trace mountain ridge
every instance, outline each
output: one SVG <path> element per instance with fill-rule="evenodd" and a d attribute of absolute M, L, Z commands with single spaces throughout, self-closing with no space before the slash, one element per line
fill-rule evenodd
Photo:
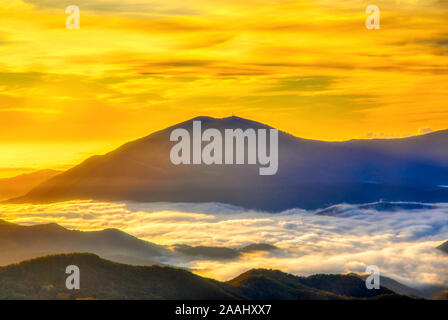
<path fill-rule="evenodd" d="M 112 261 L 135 265 L 154 265 L 181 264 L 185 262 L 201 260 L 226 261 L 240 259 L 245 253 L 258 252 L 264 252 L 274 255 L 282 255 L 285 251 L 273 245 L 264 243 L 254 243 L 238 248 L 203 246 L 191 246 L 183 244 L 168 246 L 161 245 L 141 239 L 115 228 L 108 228 L 97 231 L 87 231 L 71 230 L 55 223 L 49 223 L 26 226 L 0 220 L 0 265 L 5 265 L 45 255 L 54 254 L 80 252 L 90 252 Z"/>
<path fill-rule="evenodd" d="M 301 278 L 274 270 L 258 269 L 255 275 L 252 270 L 245 273 L 243 280 L 240 276 L 228 282 L 221 282 L 211 279 L 201 277 L 185 270 L 160 266 L 143 267 L 126 265 L 105 260 L 93 254 L 81 253 L 47 256 L 0 268 L 0 299 L 130 299 L 205 300 L 247 300 L 262 299 L 277 300 L 281 299 L 292 300 L 336 300 L 359 299 L 410 299 L 399 295 L 386 288 L 379 290 L 367 290 L 363 281 L 357 277 L 345 276 L 335 276 L 343 280 L 347 280 L 343 289 L 345 293 L 354 293 L 354 296 L 333 293 L 334 289 L 322 290 L 302 283 L 311 277 Z M 80 289 L 70 291 L 65 288 L 66 275 L 65 270 L 68 265 L 77 265 L 80 270 Z M 336 275 L 319 275 L 326 281 L 317 284 L 321 289 L 328 284 L 328 278 Z M 264 289 L 260 297 L 260 284 Z"/>
<path fill-rule="evenodd" d="M 448 254 L 448 241 L 445 242 L 436 248 Z"/>
<path fill-rule="evenodd" d="M 167 202 L 221 202 L 253 209 L 259 209 L 273 212 L 298 207 L 306 209 L 315 209 L 345 202 L 350 203 L 374 202 L 383 199 L 391 201 L 448 202 L 448 190 L 439 186 L 448 184 L 448 130 L 415 137 L 390 140 L 352 140 L 344 142 L 326 142 L 298 138 L 283 132 L 279 131 L 279 172 L 273 176 L 259 176 L 256 165 L 173 165 L 169 157 L 170 149 L 175 144 L 169 140 L 169 132 L 175 128 L 191 129 L 192 120 L 201 120 L 203 130 L 210 128 L 224 129 L 271 128 L 265 124 L 237 117 L 230 117 L 219 119 L 208 117 L 196 117 L 130 142 L 102 156 L 93 156 L 80 164 L 38 186 L 22 197 L 11 199 L 8 203 L 41 203 L 80 199 L 90 199 L 110 201 Z"/>
<path fill-rule="evenodd" d="M 15 197 L 22 196 L 28 192 L 33 188 L 53 177 L 58 174 L 62 174 L 62 171 L 55 170 L 49 169 L 44 169 L 33 172 L 21 174 L 13 177 L 5 178 L 0 178 L 0 201 Z"/>
<path fill-rule="evenodd" d="M 156 257 L 166 255 L 171 255 L 170 251 L 163 247 L 137 238 L 118 229 L 111 228 L 98 231 L 87 231 L 69 230 L 58 224 L 52 223 L 24 226 L 0 220 L 0 264 L 4 265 L 43 255 L 62 253 L 79 252 L 79 251 L 96 253 L 104 257 L 109 258 L 121 256 L 117 261 L 126 262 L 131 257 L 140 259 L 148 264 L 153 264 L 158 263 Z"/>

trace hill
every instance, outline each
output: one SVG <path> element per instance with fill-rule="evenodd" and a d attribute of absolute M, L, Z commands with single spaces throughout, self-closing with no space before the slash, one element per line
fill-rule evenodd
<path fill-rule="evenodd" d="M 244 300 L 263 299 L 332 299 L 403 298 L 386 289 L 368 291 L 367 289 L 362 290 L 363 281 L 357 277 L 320 275 L 313 278 L 302 278 L 271 270 L 252 270 L 226 283 L 201 277 L 184 270 L 158 266 L 144 267 L 133 266 L 110 262 L 92 254 L 70 254 L 44 257 L 5 267 L 0 267 L 0 299 L 72 299 L 83 298 L 106 299 L 170 299 L 200 300 L 221 299 L 227 300 L 240 299 Z M 81 290 L 68 291 L 65 287 L 66 274 L 65 270 L 68 265 L 77 265 L 80 269 L 81 279 L 80 284 Z M 333 280 L 344 287 L 336 290 Z"/>
<path fill-rule="evenodd" d="M 69 254 L 65 255 L 50 256 L 27 261 L 19 264 L 0 268 L 0 299 L 68 299 L 83 298 L 106 299 L 198 299 L 202 300 L 215 299 L 234 299 L 239 297 L 230 287 L 213 280 L 202 278 L 184 270 L 158 266 L 146 267 L 132 266 L 110 262 L 92 254 Z M 68 265 L 75 265 L 80 268 L 81 280 L 81 290 L 68 291 L 65 286 L 66 277 L 65 270 Z"/>
<path fill-rule="evenodd" d="M 170 160 L 170 151 L 175 142 L 169 142 L 172 129 L 183 128 L 192 132 L 192 120 L 201 120 L 203 129 L 216 128 L 222 132 L 226 129 L 266 129 L 270 127 L 260 123 L 236 117 L 219 119 L 206 117 L 198 117 L 126 144 L 108 154 L 93 157 L 31 190 L 27 195 L 11 200 L 11 202 L 50 202 L 77 199 L 92 199 L 117 201 L 130 200 L 145 202 L 221 202 L 249 208 L 275 211 L 298 207 L 309 209 L 316 209 L 340 203 L 367 203 L 382 200 L 393 201 L 438 202 L 448 201 L 448 188 L 441 187 L 448 184 L 448 130 L 404 139 L 378 140 L 355 140 L 343 142 L 329 142 L 301 139 L 279 131 L 279 162 L 277 175 L 259 176 L 259 165 L 173 165 Z"/>
<path fill-rule="evenodd" d="M 258 269 L 253 269 L 228 282 L 232 285 L 241 289 L 244 294 L 250 296 L 255 299 L 277 299 L 290 300 L 301 299 L 308 300 L 321 299 L 328 300 L 354 298 L 364 299 L 371 298 L 379 299 L 384 298 L 397 298 L 398 296 L 392 291 L 384 287 L 378 290 L 370 290 L 366 289 L 365 282 L 358 277 L 351 275 L 342 275 L 320 274 L 307 277 L 300 277 L 274 270 Z"/>
<path fill-rule="evenodd" d="M 29 226 L 24 226 L 7 222 L 0 220 L 0 265 L 5 265 L 40 256 L 59 253 L 84 252 L 91 252 L 116 261 L 128 263 L 134 263 L 150 265 L 156 263 L 157 257 L 164 255 L 170 255 L 170 251 L 161 246 L 145 241 L 139 239 L 117 229 L 107 229 L 100 231 L 96 231 L 86 232 L 74 230 L 69 230 L 61 226 L 54 223 Z"/>
<path fill-rule="evenodd" d="M 0 200 L 4 200 L 24 195 L 32 189 L 40 184 L 61 173 L 61 171 L 51 170 L 48 169 L 20 175 L 15 177 L 9 178 L 4 178 L 0 179 Z"/>
<path fill-rule="evenodd" d="M 409 296 L 417 298 L 431 298 L 431 296 L 426 295 L 425 292 L 405 285 L 391 278 L 383 276 L 380 276 L 380 281 L 381 285 L 386 287 L 398 294 Z M 368 276 L 369 275 L 361 274 L 356 274 L 352 273 L 348 275 L 352 275 L 358 277 L 360 277 L 364 282 Z"/>
<path fill-rule="evenodd" d="M 446 243 L 441 244 L 438 248 L 440 250 L 446 253 L 448 253 L 448 241 L 444 242 Z"/>
<path fill-rule="evenodd" d="M 265 251 L 274 254 L 282 254 L 282 250 L 272 245 L 261 243 L 254 243 L 242 248 L 213 247 L 209 246 L 190 246 L 183 244 L 178 244 L 171 246 L 164 246 L 145 241 L 117 229 L 107 229 L 99 231 L 87 231 L 69 230 L 55 223 L 26 226 L 0 220 L 0 265 L 6 265 L 19 262 L 24 260 L 52 254 L 80 252 L 90 252 L 113 261 L 135 265 L 174 264 L 195 260 L 234 260 L 240 258 L 244 253 Z"/>

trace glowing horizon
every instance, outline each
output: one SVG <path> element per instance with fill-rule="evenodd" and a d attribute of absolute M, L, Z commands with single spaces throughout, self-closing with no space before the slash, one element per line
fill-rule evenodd
<path fill-rule="evenodd" d="M 75 3 L 52 0 L 4 0 L 0 9 L 0 126 L 0 178 L 45 168 L 66 169 L 93 155 L 108 152 L 126 142 L 200 115 L 222 118 L 233 114 L 264 123 L 302 138 L 333 141 L 357 138 L 397 138 L 448 128 L 448 68 L 447 33 L 443 31 L 448 8 L 446 1 L 392 0 L 373 1 L 381 8 L 381 30 L 368 30 L 364 27 L 366 2 L 360 0 L 335 2 L 326 0 L 269 1 L 258 0 L 248 3 L 232 0 L 187 2 L 183 1 L 103 0 L 80 0 Z M 67 30 L 65 8 L 72 3 L 81 9 L 81 29 Z"/>

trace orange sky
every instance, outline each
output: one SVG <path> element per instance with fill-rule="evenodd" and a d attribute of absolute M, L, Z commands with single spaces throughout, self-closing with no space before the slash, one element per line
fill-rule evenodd
<path fill-rule="evenodd" d="M 123 0 L 0 0 L 0 177 L 41 168 L 64 169 L 94 154 L 109 151 L 124 142 L 198 115 L 224 117 L 232 114 L 260 121 L 305 138 L 332 140 L 369 137 L 398 137 L 417 134 L 423 128 L 448 129 L 448 35 L 447 31 L 448 2 L 443 0 L 384 0 L 370 1 L 381 8 L 381 30 L 368 30 L 364 27 L 366 2 L 358 0 L 237 1 Z M 78 5 L 81 12 L 81 29 L 67 30 L 65 8 L 72 4 Z"/>

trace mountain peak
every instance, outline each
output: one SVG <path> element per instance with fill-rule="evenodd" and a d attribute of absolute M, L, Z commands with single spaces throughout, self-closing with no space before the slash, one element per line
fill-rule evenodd
<path fill-rule="evenodd" d="M 90 298 L 110 300 L 125 299 L 206 300 L 311 300 L 370 298 L 378 298 L 390 296 L 402 299 L 386 288 L 379 290 L 368 291 L 360 278 L 350 279 L 342 275 L 338 283 L 343 285 L 342 289 L 336 288 L 328 278 L 304 284 L 302 278 L 279 272 L 282 278 L 266 277 L 249 277 L 241 283 L 220 282 L 198 276 L 188 271 L 169 267 L 151 266 L 134 266 L 117 263 L 103 259 L 96 255 L 84 253 L 54 255 L 25 261 L 19 264 L 1 267 L 2 285 L 0 289 L 0 299 L 19 297 L 29 299 L 67 299 Z M 71 264 L 76 264 L 84 273 L 84 288 L 67 292 L 64 281 L 60 281 L 61 275 L 51 270 L 62 270 Z M 50 285 L 52 290 L 34 290 Z"/>
<path fill-rule="evenodd" d="M 170 161 L 170 153 L 174 144 L 169 138 L 173 130 L 181 128 L 191 132 L 193 121 L 201 121 L 201 132 L 213 128 L 222 132 L 226 129 L 270 129 L 267 125 L 236 116 L 220 118 L 201 116 L 179 123 L 140 139 L 129 142 L 102 156 L 96 156 L 32 189 L 25 196 L 10 200 L 9 202 L 51 202 L 78 199 L 88 199 L 112 201 L 165 202 L 220 202 L 252 209 L 259 209 L 273 212 L 294 208 L 317 209 L 341 203 L 373 203 L 382 199 L 392 202 L 414 202 L 429 203 L 447 201 L 448 189 L 439 187 L 448 185 L 448 140 L 429 135 L 422 144 L 422 139 L 400 139 L 384 141 L 326 142 L 301 139 L 282 132 L 278 133 L 278 173 L 268 178 L 259 174 L 258 166 L 246 165 L 221 166 L 204 164 L 191 166 L 175 165 Z"/>
<path fill-rule="evenodd" d="M 201 121 L 203 125 L 211 128 L 224 129 L 228 128 L 230 129 L 239 128 L 243 129 L 248 128 L 255 128 L 253 129 L 262 128 L 271 128 L 271 127 L 263 123 L 244 118 L 233 115 L 228 117 L 218 118 L 207 116 L 199 116 L 186 121 L 179 124 L 179 126 L 183 127 L 187 124 L 191 124 L 194 121 Z"/>
<path fill-rule="evenodd" d="M 42 224 L 29 226 L 29 228 L 37 229 L 41 230 L 57 232 L 67 231 L 69 230 L 60 225 L 56 223 L 48 223 L 46 224 Z"/>
<path fill-rule="evenodd" d="M 184 122 L 199 121 L 205 121 L 216 120 L 220 118 L 216 118 L 208 116 L 198 116 L 196 117 L 195 117 L 189 120 L 188 120 Z"/>
<path fill-rule="evenodd" d="M 0 218 L 0 225 L 13 225 L 13 224 L 4 220 L 1 220 Z"/>
<path fill-rule="evenodd" d="M 438 249 L 446 253 L 448 253 L 448 241 L 446 241 L 446 242 L 437 247 L 437 249 Z"/>

